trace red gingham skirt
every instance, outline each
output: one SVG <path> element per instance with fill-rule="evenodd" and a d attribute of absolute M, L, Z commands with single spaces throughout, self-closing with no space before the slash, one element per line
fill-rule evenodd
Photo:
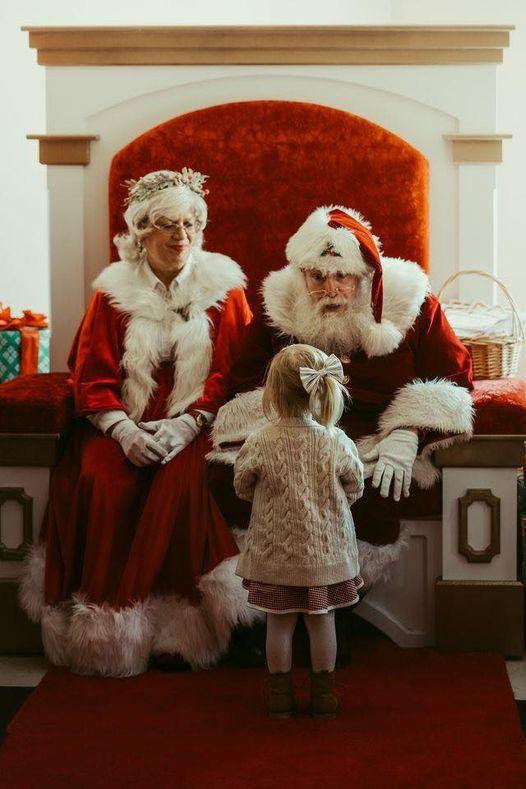
<path fill-rule="evenodd" d="M 358 590 L 365 585 L 361 575 L 335 584 L 310 587 L 280 586 L 243 579 L 243 587 L 248 590 L 248 603 L 250 607 L 270 613 L 275 613 L 279 614 L 296 612 L 310 614 L 323 614 L 337 608 L 351 606 L 359 602 Z"/>

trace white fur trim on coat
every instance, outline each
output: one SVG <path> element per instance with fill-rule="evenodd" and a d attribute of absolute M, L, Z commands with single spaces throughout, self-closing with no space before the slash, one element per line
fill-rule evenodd
<path fill-rule="evenodd" d="M 206 668 L 217 662 L 227 651 L 232 630 L 237 624 L 248 625 L 261 618 L 260 613 L 247 605 L 247 592 L 242 586 L 242 579 L 234 574 L 237 557 L 228 558 L 199 580 L 198 587 L 202 595 L 201 604 L 192 604 L 180 595 L 152 595 L 145 600 L 117 610 L 107 604 L 97 605 L 89 602 L 80 595 L 74 595 L 72 599 L 55 606 L 44 604 L 45 547 L 33 548 L 25 563 L 19 590 L 19 598 L 22 608 L 34 622 L 40 622 L 45 653 L 53 664 L 67 667 L 80 674 L 122 677 L 137 675 L 145 671 L 151 654 L 178 653 L 194 668 Z"/>
<path fill-rule="evenodd" d="M 333 228 L 328 225 L 330 219 L 329 214 L 330 210 L 338 209 L 350 215 L 371 231 L 371 226 L 359 213 L 353 209 L 338 205 L 321 206 L 314 210 L 296 232 L 290 238 L 286 247 L 286 256 L 289 263 L 296 268 L 304 267 L 309 268 L 315 268 L 326 273 L 338 271 L 364 276 L 368 275 L 373 271 L 363 258 L 359 241 L 352 232 L 344 228 Z M 326 249 L 330 244 L 338 255 L 334 256 L 322 254 Z M 381 252 L 379 240 L 373 236 L 377 249 Z"/>
<path fill-rule="evenodd" d="M 236 395 L 233 399 L 219 409 L 213 424 L 211 433 L 213 448 L 207 455 L 207 459 L 214 462 L 233 464 L 238 450 L 234 449 L 222 449 L 221 444 L 238 443 L 243 443 L 248 435 L 268 423 L 262 408 L 262 400 L 263 388 L 258 388 L 249 392 Z"/>
<path fill-rule="evenodd" d="M 427 276 L 418 264 L 403 259 L 383 258 L 383 299 L 382 322 L 376 323 L 369 302 L 359 317 L 353 310 L 349 330 L 349 334 L 356 338 L 357 343 L 369 357 L 382 356 L 390 353 L 398 347 L 418 316 L 422 305 L 430 290 Z M 309 317 L 298 313 L 298 292 L 306 287 L 301 272 L 289 265 L 268 275 L 263 284 L 262 290 L 265 310 L 270 324 L 286 336 L 295 338 L 300 342 L 306 340 L 301 335 L 301 327 Z M 300 308 L 304 311 L 303 301 Z"/>
<path fill-rule="evenodd" d="M 45 556 L 45 546 L 41 544 L 34 544 L 29 550 L 23 562 L 18 591 L 19 604 L 31 621 L 34 623 L 41 621 L 42 612 L 45 605 L 44 594 Z"/>
<path fill-rule="evenodd" d="M 449 380 L 439 378 L 431 380 L 414 380 L 397 391 L 392 401 L 381 415 L 379 421 L 379 439 L 383 438 L 397 428 L 409 427 L 429 429 L 451 434 L 471 434 L 473 417 L 473 405 L 471 396 L 468 390 Z"/>
<path fill-rule="evenodd" d="M 207 310 L 213 307 L 219 308 L 231 290 L 245 286 L 246 279 L 238 264 L 224 255 L 199 250 L 192 253 L 191 271 L 167 301 L 147 284 L 141 274 L 141 265 L 120 261 L 107 266 L 93 284 L 94 288 L 103 292 L 115 308 L 129 315 L 124 342 L 125 351 L 121 362 L 126 375 L 123 387 L 123 403 L 130 417 L 136 420 L 142 415 L 155 389 L 154 372 L 160 360 L 160 337 L 162 327 L 169 328 L 177 363 L 174 384 L 168 403 L 168 416 L 172 417 L 184 412 L 189 405 L 201 396 L 209 371 L 213 351 Z M 190 304 L 189 318 L 186 322 L 175 310 Z"/>
<path fill-rule="evenodd" d="M 392 571 L 402 552 L 409 545 L 410 533 L 408 526 L 402 526 L 400 532 L 399 538 L 395 543 L 383 545 L 374 545 L 365 541 L 357 540 L 359 555 L 360 574 L 364 580 L 366 590 L 369 590 L 376 583 L 380 580 L 388 580 Z"/>
<path fill-rule="evenodd" d="M 80 596 L 74 596 L 74 603 L 68 627 L 65 634 L 69 667 L 76 673 L 89 675 L 94 674 L 105 676 L 133 676 L 146 670 L 149 656 L 152 636 L 152 628 L 149 602 L 142 602 L 120 610 L 116 610 L 107 605 L 96 605 L 88 602 Z"/>
<path fill-rule="evenodd" d="M 402 552 L 408 547 L 410 539 L 410 531 L 407 526 L 402 525 L 398 539 L 395 543 L 383 545 L 374 545 L 364 540 L 357 540 L 359 556 L 360 573 L 364 581 L 364 589 L 369 590 L 378 580 L 388 580 L 394 567 Z M 232 530 L 240 552 L 243 548 L 247 530 L 234 528 Z"/>
<path fill-rule="evenodd" d="M 360 457 L 367 455 L 379 441 L 395 429 L 409 427 L 434 430 L 445 435 L 426 445 L 414 462 L 412 477 L 420 488 L 427 489 L 433 486 L 440 477 L 440 472 L 433 462 L 433 452 L 439 448 L 445 448 L 453 444 L 469 440 L 472 434 L 474 409 L 470 393 L 453 382 L 443 379 L 423 381 L 417 379 L 398 390 L 390 404 L 380 417 L 378 432 L 373 435 L 364 436 L 356 442 Z M 364 464 L 364 473 L 366 478 L 372 475 L 375 463 Z"/>
<path fill-rule="evenodd" d="M 396 428 L 413 427 L 442 432 L 444 437 L 426 445 L 415 461 L 412 477 L 420 488 L 428 489 L 440 478 L 440 472 L 433 463 L 432 454 L 438 448 L 444 448 L 454 443 L 470 440 L 472 433 L 473 411 L 472 397 L 467 390 L 448 380 L 436 379 L 429 381 L 416 380 L 401 388 L 380 417 L 378 433 L 360 438 L 356 442 L 361 459 L 368 454 L 378 442 Z M 238 395 L 220 409 L 212 430 L 213 447 L 206 457 L 211 462 L 233 465 L 238 451 L 235 447 L 223 448 L 224 443 L 241 443 L 255 430 L 267 423 L 261 405 L 263 388 Z M 375 463 L 365 463 L 364 467 L 365 477 L 371 477 Z"/>

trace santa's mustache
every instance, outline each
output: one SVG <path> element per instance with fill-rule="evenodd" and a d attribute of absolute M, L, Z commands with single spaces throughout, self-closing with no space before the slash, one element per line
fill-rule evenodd
<path fill-rule="evenodd" d="M 340 297 L 336 298 L 324 297 L 319 300 L 316 304 L 317 311 L 321 311 L 324 307 L 329 306 L 335 307 L 340 306 L 348 306 L 348 300 Z"/>

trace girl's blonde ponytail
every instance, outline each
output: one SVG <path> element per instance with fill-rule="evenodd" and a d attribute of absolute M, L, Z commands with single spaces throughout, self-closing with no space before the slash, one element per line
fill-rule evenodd
<path fill-rule="evenodd" d="M 320 350 L 304 344 L 297 344 L 284 347 L 273 359 L 267 372 L 266 384 L 263 396 L 263 410 L 268 419 L 284 418 L 298 416 L 309 410 L 315 420 L 328 427 L 335 425 L 341 417 L 348 394 L 343 385 L 331 374 L 321 375 L 314 389 L 309 393 L 305 390 L 299 374 L 299 367 L 309 367 L 315 370 L 322 370 L 328 358 L 326 354 Z"/>
<path fill-rule="evenodd" d="M 339 420 L 343 412 L 344 404 L 344 391 L 346 393 L 341 384 L 331 375 L 326 375 L 321 378 L 315 391 L 311 392 L 309 399 L 309 409 L 316 420 L 322 424 L 329 427 L 335 425 Z"/>

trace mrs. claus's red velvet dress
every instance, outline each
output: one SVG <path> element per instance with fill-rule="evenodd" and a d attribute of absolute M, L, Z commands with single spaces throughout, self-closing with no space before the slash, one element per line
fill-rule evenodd
<path fill-rule="evenodd" d="M 250 622 L 254 615 L 246 605 L 246 593 L 232 570 L 238 548 L 209 490 L 205 456 L 210 447 L 205 431 L 167 464 L 137 468 L 125 456 L 120 445 L 81 417 L 120 408 L 137 422 L 172 417 L 193 408 L 215 413 L 225 398 L 225 378 L 250 313 L 243 290 L 245 278 L 237 264 L 225 256 L 200 251 L 193 254 L 190 273 L 167 299 L 150 287 L 142 268 L 122 261 L 108 266 L 94 284 L 95 292 L 73 344 L 70 360 L 78 422 L 65 454 L 52 477 L 49 504 L 41 535 L 40 551 L 45 547 L 45 588 L 39 611 L 45 647 L 50 660 L 79 672 L 123 676 L 143 672 L 151 653 L 179 653 L 194 666 L 211 665 L 226 650 L 233 625 Z M 173 353 L 168 361 L 160 361 L 160 329 L 168 330 Z M 25 579 L 26 593 L 30 577 L 36 585 L 44 559 L 36 552 Z M 35 615 L 35 600 L 25 606 Z"/>

